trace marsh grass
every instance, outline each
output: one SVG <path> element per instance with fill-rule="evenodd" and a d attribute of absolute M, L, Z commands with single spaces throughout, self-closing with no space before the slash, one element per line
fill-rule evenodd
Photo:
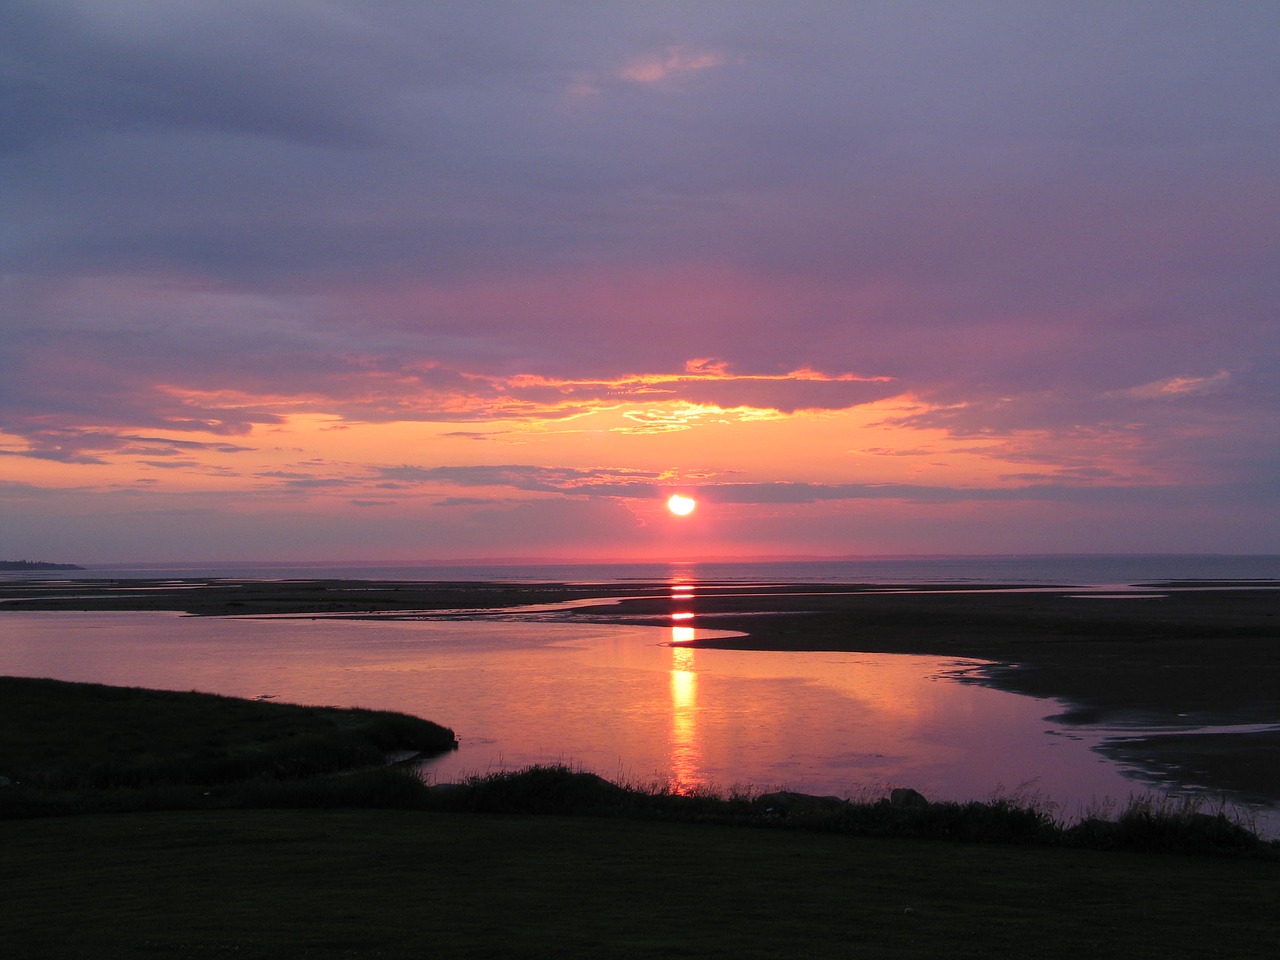
<path fill-rule="evenodd" d="M 1280 842 L 1267 843 L 1260 841 L 1252 825 L 1230 812 L 1224 802 L 1213 808 L 1203 795 L 1159 796 L 1149 794 L 1129 798 L 1127 805 L 1118 811 L 1115 804 L 1105 803 L 1063 832 L 1078 845 L 1095 849 L 1120 849 L 1150 852 L 1205 853 L 1266 853 L 1280 860 Z"/>
<path fill-rule="evenodd" d="M 1034 845 L 1084 849 L 1259 857 L 1280 860 L 1280 843 L 1260 839 L 1251 829 L 1221 812 L 1209 814 L 1196 801 L 1145 796 L 1129 798 L 1129 804 L 1107 819 L 1100 810 L 1072 825 L 1057 818 L 1049 804 L 1026 803 L 1014 797 L 997 797 L 987 801 L 925 803 L 917 806 L 898 805 L 887 799 L 853 801 L 786 792 L 762 793 L 736 788 L 726 795 L 706 787 L 685 795 L 661 783 L 638 786 L 620 785 L 566 765 L 547 765 L 474 776 L 460 783 L 428 786 L 423 807 L 443 813 L 546 814 L 754 826 L 888 838 L 904 838 L 1012 845 Z"/>
<path fill-rule="evenodd" d="M 364 796 L 369 801 L 417 793 L 413 773 L 384 767 L 387 755 L 397 751 L 426 754 L 443 752 L 457 745 L 452 731 L 428 721 L 390 712 L 291 705 L 197 693 L 186 693 L 0 676 L 0 775 L 11 783 L 0 792 L 0 813 L 26 815 L 42 812 L 181 808 L 212 804 L 295 803 L 308 796 L 319 802 Z"/>

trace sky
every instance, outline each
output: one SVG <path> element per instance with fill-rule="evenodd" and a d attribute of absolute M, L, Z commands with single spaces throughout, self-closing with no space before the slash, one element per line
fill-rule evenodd
<path fill-rule="evenodd" d="M 292 0 L 7 0 L 0 9 L 0 557 L 82 562 L 245 560 L 673 559 L 906 554 L 1280 552 L 1280 5 L 1270 0 L 609 3 Z M 686 518 L 664 508 L 672 492 L 698 501 Z"/>

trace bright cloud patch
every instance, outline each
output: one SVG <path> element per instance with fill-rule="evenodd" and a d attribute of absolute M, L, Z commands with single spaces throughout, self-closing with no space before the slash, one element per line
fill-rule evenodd
<path fill-rule="evenodd" d="M 677 403 L 664 407 L 654 407 L 641 410 L 628 410 L 622 414 L 628 425 L 613 427 L 614 431 L 630 433 L 663 433 L 688 430 L 710 423 L 724 424 L 757 420 L 781 419 L 784 415 L 775 410 L 745 407 L 727 408 L 686 403 Z"/>
<path fill-rule="evenodd" d="M 504 384 L 512 398 L 559 408 L 562 404 L 592 402 L 606 404 L 645 401 L 670 401 L 684 405 L 680 413 L 668 411 L 661 416 L 677 418 L 690 425 L 714 408 L 739 411 L 734 418 L 752 418 L 807 409 L 842 409 L 882 399 L 895 393 L 892 376 L 830 375 L 806 368 L 779 374 L 753 374 L 733 372 L 725 361 L 699 359 L 687 362 L 683 374 L 640 374 L 605 380 L 552 378 L 528 375 L 512 378 Z M 643 413 L 632 419 L 644 420 Z"/>

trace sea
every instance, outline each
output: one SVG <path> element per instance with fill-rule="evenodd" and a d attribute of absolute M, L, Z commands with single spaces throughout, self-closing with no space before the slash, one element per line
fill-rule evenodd
<path fill-rule="evenodd" d="M 830 558 L 617 562 L 517 561 L 465 561 L 413 563 L 369 561 L 313 562 L 249 562 L 243 561 L 88 564 L 81 570 L 48 570 L 5 573 L 8 578 L 182 579 L 187 578 L 266 579 L 388 579 L 414 581 L 609 583 L 682 581 L 764 583 L 913 583 L 1098 586 L 1155 583 L 1174 580 L 1248 581 L 1280 579 L 1280 555 L 1172 554 L 1092 555 L 1030 554 L 1022 555 L 922 556 L 883 556 Z"/>

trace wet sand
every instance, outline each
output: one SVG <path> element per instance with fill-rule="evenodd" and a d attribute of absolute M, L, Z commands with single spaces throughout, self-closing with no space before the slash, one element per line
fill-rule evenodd
<path fill-rule="evenodd" d="M 1212 791 L 1232 791 L 1246 799 L 1280 804 L 1280 591 L 1275 584 L 1170 584 L 1138 594 L 1105 593 L 1070 587 L 1002 591 L 1000 586 L 762 585 L 699 583 L 692 595 L 673 597 L 670 584 L 601 585 L 339 581 L 18 581 L 0 582 L 0 617 L 7 610 L 177 610 L 196 615 L 297 614 L 327 616 L 483 615 L 494 608 L 621 597 L 617 603 L 577 606 L 534 616 L 672 626 L 672 613 L 693 613 L 678 625 L 742 632 L 743 636 L 697 641 L 695 645 L 742 649 L 859 651 L 968 657 L 992 661 L 981 680 L 1010 691 L 1060 700 L 1067 722 L 1133 726 L 1133 733 L 1106 746 L 1107 753 L 1143 768 L 1154 781 L 1169 773 Z M 1217 732 L 1177 732 L 1208 726 Z"/>

